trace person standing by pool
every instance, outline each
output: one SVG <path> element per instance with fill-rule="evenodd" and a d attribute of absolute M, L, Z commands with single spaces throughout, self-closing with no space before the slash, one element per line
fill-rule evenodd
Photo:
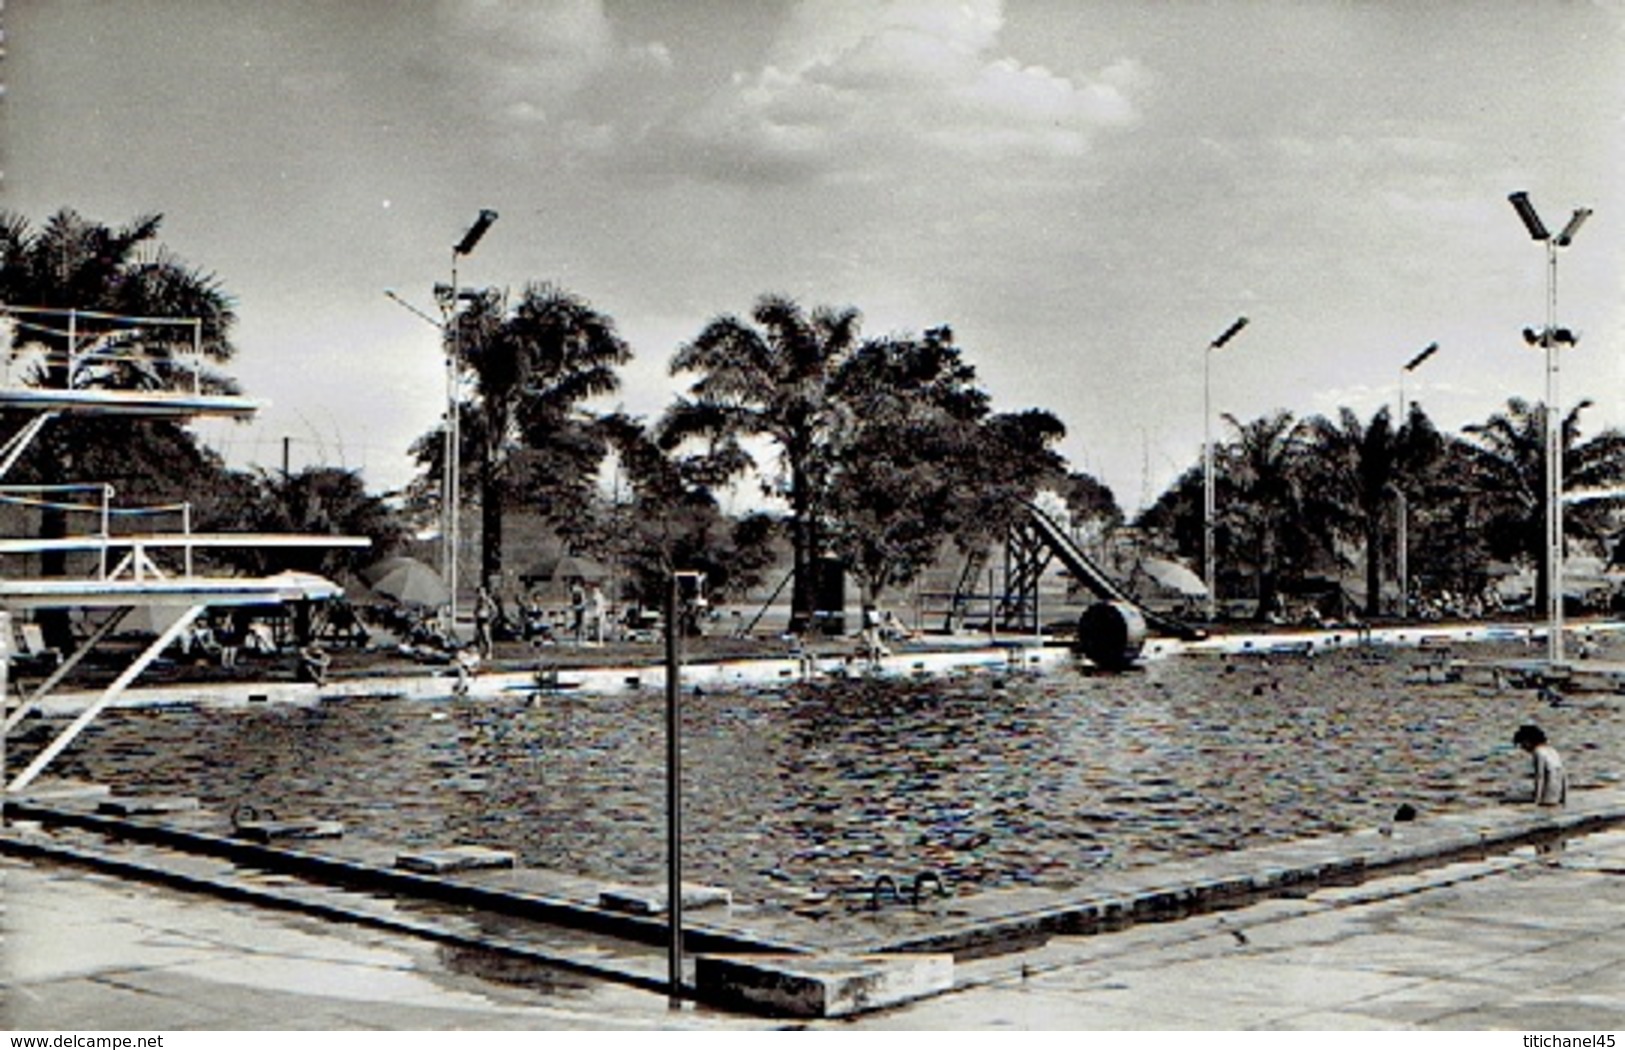
<path fill-rule="evenodd" d="M 330 658 L 321 645 L 313 644 L 300 649 L 297 680 L 314 684 L 319 687 L 325 686 L 330 665 Z"/>
<path fill-rule="evenodd" d="M 478 671 L 481 660 L 477 650 L 471 646 L 464 646 L 455 653 L 452 662 L 455 678 L 453 686 L 453 696 L 460 698 L 466 697 L 470 691 L 473 678 Z"/>
<path fill-rule="evenodd" d="M 574 644 L 580 647 L 585 639 L 587 597 L 582 581 L 578 580 L 571 584 L 569 595 L 570 605 L 570 628 Z"/>
<path fill-rule="evenodd" d="M 1546 734 L 1538 726 L 1526 724 L 1519 727 L 1512 740 L 1513 744 L 1531 755 L 1534 776 L 1532 801 L 1538 806 L 1560 807 L 1566 804 L 1568 778 L 1560 755 L 1548 741 Z"/>
<path fill-rule="evenodd" d="M 491 659 L 494 648 L 493 628 L 499 609 L 490 592 L 489 585 L 484 585 L 479 588 L 474 610 L 476 644 L 481 658 L 485 660 Z"/>

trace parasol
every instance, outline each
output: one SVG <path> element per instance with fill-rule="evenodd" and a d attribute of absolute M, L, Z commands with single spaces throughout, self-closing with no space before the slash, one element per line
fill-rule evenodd
<path fill-rule="evenodd" d="M 438 606 L 448 603 L 450 599 L 449 589 L 439 573 L 426 564 L 414 558 L 399 556 L 385 559 L 361 571 L 361 577 L 369 586 L 373 593 L 407 605 Z"/>

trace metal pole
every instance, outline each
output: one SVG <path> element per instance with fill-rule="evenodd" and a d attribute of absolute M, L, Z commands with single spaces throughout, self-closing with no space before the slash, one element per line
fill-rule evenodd
<path fill-rule="evenodd" d="M 8 819 L 6 803 L 9 792 L 6 770 L 6 742 L 9 730 L 8 706 L 10 697 L 9 674 L 9 663 L 12 647 L 11 613 L 0 609 L 0 829 L 8 825 Z"/>
<path fill-rule="evenodd" d="M 1211 361 L 1213 349 L 1210 345 L 1204 352 L 1204 406 L 1203 410 L 1204 428 L 1203 461 L 1204 492 L 1203 515 L 1203 564 L 1207 598 L 1206 607 L 1208 620 L 1211 624 L 1217 620 L 1215 548 L 1214 539 L 1215 498 L 1214 487 L 1214 462 L 1211 429 Z"/>
<path fill-rule="evenodd" d="M 1396 485 L 1397 541 L 1396 566 L 1398 601 L 1398 617 L 1403 620 L 1408 618 L 1408 499 L 1402 487 Z M 1398 412 L 1395 423 L 1395 440 L 1396 446 L 1406 413 L 1404 392 L 1404 377 L 1408 369 L 1402 369 L 1399 382 L 1399 395 Z M 1380 602 L 1372 607 L 1380 607 Z"/>
<path fill-rule="evenodd" d="M 102 491 L 100 523 L 101 537 L 104 541 L 110 539 L 111 504 L 114 493 L 113 486 L 103 483 Z M 106 579 L 107 575 L 108 547 L 104 542 L 99 554 L 99 578 Z"/>
<path fill-rule="evenodd" d="M 1408 497 L 1402 486 L 1396 483 L 1398 527 L 1396 568 L 1398 577 L 1399 615 L 1401 619 L 1408 618 Z M 1395 421 L 1394 439 L 1396 446 L 1402 429 L 1408 418 L 1408 407 L 1405 396 L 1404 376 L 1408 373 L 1413 372 L 1438 351 L 1439 343 L 1432 342 L 1403 366 L 1399 378 L 1399 413 Z"/>
<path fill-rule="evenodd" d="M 448 586 L 449 600 L 447 633 L 455 645 L 457 639 L 458 571 L 458 549 L 460 545 L 460 463 L 460 414 L 457 395 L 457 371 L 460 353 L 460 333 L 457 322 L 458 290 L 457 253 L 454 248 L 451 269 L 451 289 L 446 322 L 450 329 L 447 352 L 447 419 L 445 433 L 444 491 L 445 495 L 443 533 L 444 550 L 443 573 Z"/>
<path fill-rule="evenodd" d="M 1547 440 L 1548 562 L 1549 661 L 1554 667 L 1564 660 L 1563 623 L 1564 552 L 1563 547 L 1563 494 L 1562 415 L 1559 404 L 1559 381 L 1556 343 L 1557 243 L 1550 239 L 1546 242 L 1548 257 L 1548 288 L 1545 336 L 1546 372 L 1546 436 Z"/>
<path fill-rule="evenodd" d="M 1214 538 L 1216 507 L 1213 443 L 1211 433 L 1211 357 L 1250 322 L 1246 316 L 1241 316 L 1208 345 L 1204 353 L 1204 505 L 1203 529 L 1205 584 L 1208 592 L 1207 613 L 1210 624 L 1217 619 L 1216 571 Z"/>
<path fill-rule="evenodd" d="M 678 619 L 678 580 L 675 572 L 670 572 L 664 609 L 666 674 L 666 755 L 667 845 L 668 867 L 667 896 L 669 927 L 668 984 L 669 1007 L 676 1009 L 682 1004 L 682 882 L 680 692 L 680 635 Z"/>

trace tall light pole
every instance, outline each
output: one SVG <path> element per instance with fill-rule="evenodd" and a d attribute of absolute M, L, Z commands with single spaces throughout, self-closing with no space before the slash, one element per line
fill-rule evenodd
<path fill-rule="evenodd" d="M 448 636 L 455 642 L 457 638 L 458 554 L 460 543 L 460 426 L 459 369 L 461 356 L 459 334 L 455 315 L 460 297 L 458 281 L 458 260 L 471 252 L 499 215 L 492 209 L 482 209 L 473 223 L 452 250 L 450 287 L 446 295 L 438 297 L 448 338 L 447 359 L 447 411 L 443 450 L 442 507 L 442 572 L 450 594 L 447 629 Z"/>
<path fill-rule="evenodd" d="M 1402 485 L 1396 485 L 1397 507 L 1397 553 L 1396 564 L 1398 580 L 1399 615 L 1402 620 L 1408 617 L 1408 498 Z M 1399 384 L 1399 406 L 1395 424 L 1395 441 L 1397 446 L 1401 428 L 1408 419 L 1408 410 L 1405 397 L 1404 376 L 1413 372 L 1439 350 L 1438 343 L 1434 342 L 1427 346 L 1402 367 Z"/>
<path fill-rule="evenodd" d="M 1546 472 L 1546 530 L 1548 641 L 1548 661 L 1554 666 L 1563 663 L 1563 495 L 1562 414 L 1559 404 L 1559 366 L 1556 351 L 1559 345 L 1572 347 L 1577 340 L 1570 331 L 1556 327 L 1557 249 L 1569 246 L 1580 228 L 1593 212 L 1588 208 L 1576 208 L 1562 231 L 1554 238 L 1529 201 L 1527 192 L 1519 191 L 1509 195 L 1509 200 L 1534 241 L 1545 243 L 1547 259 L 1546 321 L 1542 330 L 1524 329 L 1524 337 L 1528 344 L 1543 347 L 1545 354 L 1546 386 L 1545 402 Z"/>
<path fill-rule="evenodd" d="M 1207 592 L 1207 618 L 1210 623 L 1217 620 L 1215 545 L 1216 505 L 1214 477 L 1214 452 L 1211 432 L 1212 424 L 1211 389 L 1211 360 L 1214 352 L 1220 349 L 1244 327 L 1248 324 L 1248 317 L 1241 316 L 1209 344 L 1204 352 L 1204 447 L 1203 458 L 1204 480 L 1203 540 L 1205 585 Z"/>

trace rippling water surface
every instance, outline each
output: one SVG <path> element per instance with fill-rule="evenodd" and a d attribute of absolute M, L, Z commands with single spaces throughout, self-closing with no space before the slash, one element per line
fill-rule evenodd
<path fill-rule="evenodd" d="M 1507 742 L 1521 721 L 1541 723 L 1568 761 L 1576 787 L 1618 783 L 1625 729 L 1625 705 L 1618 696 L 1575 694 L 1556 708 L 1529 691 L 1415 682 L 1416 651 L 1378 650 L 1372 656 L 1348 650 L 1272 662 L 1175 657 L 1117 677 L 1064 669 L 1037 675 L 982 674 L 924 680 L 853 680 L 782 690 L 685 695 L 685 877 L 731 888 L 740 901 L 775 902 L 933 869 L 960 893 L 1013 884 L 1075 885 L 1093 871 L 1380 823 L 1403 801 L 1426 814 L 1497 802 L 1525 784 L 1527 759 Z M 658 881 L 664 874 L 664 700 L 659 689 L 619 695 L 464 701 L 346 700 L 308 708 L 109 711 L 80 739 L 61 770 L 129 790 L 186 792 L 225 812 L 240 803 L 345 821 L 348 836 L 403 846 L 473 842 L 517 850 L 529 863 L 606 878 Z M 1530 657 L 1531 651 L 1478 647 L 1461 655 Z"/>

